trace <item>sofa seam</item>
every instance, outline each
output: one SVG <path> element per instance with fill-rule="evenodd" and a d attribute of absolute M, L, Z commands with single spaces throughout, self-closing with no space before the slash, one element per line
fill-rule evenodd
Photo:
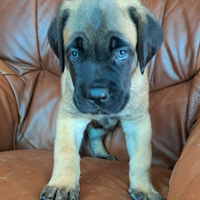
<path fill-rule="evenodd" d="M 36 10 L 35 11 L 36 19 L 35 24 L 36 22 L 35 27 L 36 25 L 36 31 L 37 45 L 38 52 L 39 60 L 40 69 L 43 69 L 43 67 L 41 63 L 42 63 L 40 51 L 39 38 L 38 23 L 38 0 L 36 0 Z"/>

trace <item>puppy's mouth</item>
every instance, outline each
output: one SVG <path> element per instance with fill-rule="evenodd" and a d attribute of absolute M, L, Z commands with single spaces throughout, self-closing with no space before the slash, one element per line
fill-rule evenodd
<path fill-rule="evenodd" d="M 109 104 L 97 105 L 90 102 L 86 99 L 82 98 L 81 99 L 79 95 L 78 98 L 74 98 L 74 103 L 78 110 L 83 113 L 88 114 L 86 113 L 96 115 L 105 115 L 116 114 L 120 112 L 120 111 L 124 109 L 127 104 L 129 98 L 127 97 L 129 96 L 124 97 L 124 99 L 122 101 L 110 103 Z"/>
<path fill-rule="evenodd" d="M 109 113 L 104 111 L 99 108 L 100 109 L 98 109 L 95 111 L 91 112 L 91 114 L 98 115 L 108 115 Z"/>

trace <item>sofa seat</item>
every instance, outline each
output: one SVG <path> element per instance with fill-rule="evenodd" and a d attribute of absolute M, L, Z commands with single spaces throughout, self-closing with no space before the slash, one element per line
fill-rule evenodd
<path fill-rule="evenodd" d="M 39 200 L 40 192 L 49 180 L 50 179 L 53 167 L 53 152 L 46 150 L 16 150 L 14 151 L 0 152 L 0 188 L 1 200 Z M 80 196 L 79 200 L 108 200 L 112 199 L 119 200 L 131 200 L 131 199 L 128 193 L 129 182 L 128 175 L 128 162 L 109 161 L 101 159 L 87 157 L 83 157 L 81 161 Z M 171 170 L 162 168 L 157 166 L 152 166 L 151 172 L 153 183 L 157 191 L 165 198 L 166 200 L 169 186 L 169 179 L 171 175 Z"/>

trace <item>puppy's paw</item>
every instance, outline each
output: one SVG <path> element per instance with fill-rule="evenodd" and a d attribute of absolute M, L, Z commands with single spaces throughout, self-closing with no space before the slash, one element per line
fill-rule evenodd
<path fill-rule="evenodd" d="M 108 160 L 113 161 L 117 161 L 114 157 L 108 154 L 109 155 L 103 156 L 97 156 L 97 158 L 105 159 Z"/>
<path fill-rule="evenodd" d="M 70 190 L 68 191 L 64 189 L 59 189 L 55 187 L 51 187 L 47 185 L 48 186 L 45 186 L 40 195 L 40 199 L 43 200 L 78 200 L 79 193 L 79 189 L 78 188 L 74 190 Z"/>
<path fill-rule="evenodd" d="M 135 200 L 162 200 L 162 198 L 158 193 L 152 194 L 153 193 L 149 194 L 146 194 L 140 191 L 133 189 L 129 189 L 129 193 L 132 199 Z"/>

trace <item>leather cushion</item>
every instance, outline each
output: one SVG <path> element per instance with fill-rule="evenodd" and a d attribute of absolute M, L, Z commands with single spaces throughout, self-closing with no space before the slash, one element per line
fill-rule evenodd
<path fill-rule="evenodd" d="M 12 199 L 19 200 L 24 199 L 35 200 L 39 200 L 40 192 L 48 182 L 51 176 L 53 164 L 53 154 L 51 151 L 43 150 L 15 150 L 17 151 L 0 152 L 0 187 L 1 199 Z M 95 158 L 84 157 L 81 161 L 80 195 L 79 199 L 82 200 L 103 200 L 131 200 L 128 193 L 129 182 L 128 175 L 128 162 L 109 161 Z M 156 190 L 166 199 L 168 191 L 168 184 L 171 174 L 171 170 L 153 166 L 151 170 L 151 173 Z"/>

